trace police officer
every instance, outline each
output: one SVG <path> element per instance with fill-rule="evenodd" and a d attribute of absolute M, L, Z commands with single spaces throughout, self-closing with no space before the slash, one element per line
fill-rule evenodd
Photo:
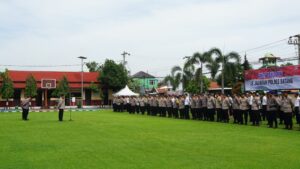
<path fill-rule="evenodd" d="M 145 97 L 141 97 L 143 98 L 140 98 L 139 103 L 141 114 L 144 115 L 145 113 L 145 102 L 146 98 Z"/>
<path fill-rule="evenodd" d="M 185 117 L 185 100 L 184 96 L 181 96 L 179 100 L 179 109 L 180 119 L 184 119 Z"/>
<path fill-rule="evenodd" d="M 214 121 L 215 109 L 216 102 L 215 104 L 215 98 L 211 95 L 209 93 L 207 101 L 207 112 L 208 120 L 210 121 Z"/>
<path fill-rule="evenodd" d="M 192 119 L 194 119 L 195 121 L 196 117 L 196 96 L 193 96 L 191 100 L 191 109 Z"/>
<path fill-rule="evenodd" d="M 240 112 L 239 108 L 240 110 L 239 103 L 239 97 L 235 94 L 234 93 L 232 100 L 232 109 L 233 113 L 234 123 L 239 123 L 239 120 L 237 119 L 240 119 Z"/>
<path fill-rule="evenodd" d="M 61 95 L 60 99 L 59 97 L 58 106 L 57 107 L 59 111 L 59 116 L 58 114 L 59 120 L 59 121 L 63 121 L 63 117 L 65 105 L 65 96 L 63 95 Z"/>
<path fill-rule="evenodd" d="M 117 98 L 115 97 L 114 96 L 112 103 L 113 111 L 116 112 L 116 102 Z"/>
<path fill-rule="evenodd" d="M 266 113 L 269 127 L 272 128 L 273 126 L 274 123 L 276 125 L 273 127 L 277 128 L 278 127 L 277 120 L 277 104 L 276 99 L 272 94 L 268 93 L 267 96 L 267 105 L 266 109 L 267 111 Z"/>
<path fill-rule="evenodd" d="M 286 92 L 282 94 L 284 95 L 283 96 L 281 102 L 282 110 L 284 114 L 284 117 L 285 129 L 287 129 L 291 130 L 293 126 L 292 118 L 293 106 L 294 106 L 293 103 L 292 99 L 289 97 L 288 96 Z"/>
<path fill-rule="evenodd" d="M 135 107 L 136 105 L 135 98 L 132 96 L 129 101 L 130 103 L 130 114 L 135 114 Z"/>
<path fill-rule="evenodd" d="M 248 121 L 249 108 L 249 104 L 248 99 L 244 94 L 242 94 L 240 99 L 239 100 L 240 109 L 241 113 L 240 120 L 239 119 L 240 123 L 240 124 L 244 124 L 247 125 Z"/>
<path fill-rule="evenodd" d="M 195 113 L 196 119 L 200 120 L 201 105 L 201 100 L 200 102 L 199 96 L 195 96 L 196 108 Z"/>
<path fill-rule="evenodd" d="M 179 98 L 177 97 L 173 97 L 172 100 L 173 117 L 178 118 L 179 118 L 178 112 L 179 104 Z"/>
<path fill-rule="evenodd" d="M 222 97 L 222 117 L 223 117 L 222 121 L 226 123 L 230 122 L 229 121 L 229 116 L 228 112 L 230 107 L 230 102 L 228 97 L 223 94 Z"/>
<path fill-rule="evenodd" d="M 258 92 L 255 97 L 253 99 L 251 107 L 252 119 L 252 125 L 256 125 L 257 126 L 259 125 L 260 117 L 260 112 L 261 102 Z"/>
<path fill-rule="evenodd" d="M 216 106 L 217 118 L 217 122 L 221 122 L 222 116 L 222 98 L 218 93 L 216 96 Z"/>
<path fill-rule="evenodd" d="M 29 120 L 28 117 L 29 112 L 30 100 L 31 102 L 31 97 L 24 96 L 26 97 L 25 98 L 22 102 L 21 104 L 22 110 L 22 120 L 27 120 L 25 121 Z"/>
<path fill-rule="evenodd" d="M 295 94 L 294 109 L 294 113 L 296 116 L 296 123 L 299 124 L 300 124 L 300 117 L 299 110 L 300 98 L 298 93 L 296 94 Z"/>
<path fill-rule="evenodd" d="M 172 99 L 169 95 L 166 99 L 166 104 L 168 117 L 171 118 L 173 114 L 172 111 Z"/>
<path fill-rule="evenodd" d="M 189 96 L 190 95 L 185 95 L 184 102 L 185 109 L 184 114 L 185 119 L 190 119 L 189 115 L 190 107 L 190 101 L 191 103 L 190 99 L 191 100 Z"/>
<path fill-rule="evenodd" d="M 153 110 L 153 116 L 157 116 L 158 112 L 158 107 L 159 109 L 158 104 L 158 97 L 157 96 L 153 98 L 153 104 L 152 102 Z"/>
<path fill-rule="evenodd" d="M 207 97 L 204 93 L 201 98 L 201 112 L 203 115 L 203 120 L 207 121 L 208 120 L 207 109 Z"/>

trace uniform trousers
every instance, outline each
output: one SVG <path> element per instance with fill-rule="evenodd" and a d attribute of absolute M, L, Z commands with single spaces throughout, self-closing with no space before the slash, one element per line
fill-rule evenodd
<path fill-rule="evenodd" d="M 24 120 L 28 120 L 29 109 L 22 109 L 22 119 Z"/>
<path fill-rule="evenodd" d="M 217 122 L 220 122 L 222 119 L 222 109 L 221 108 L 217 108 L 216 110 L 217 114 Z"/>
<path fill-rule="evenodd" d="M 277 115 L 276 111 L 267 111 L 266 116 L 267 114 L 268 119 L 267 117 L 268 121 L 268 123 L 269 127 L 273 127 L 273 123 L 274 124 L 276 129 L 278 126 L 277 119 Z"/>
<path fill-rule="evenodd" d="M 255 125 L 259 125 L 260 117 L 260 110 L 252 110 L 252 124 Z"/>
<path fill-rule="evenodd" d="M 229 118 L 228 109 L 222 109 L 222 121 L 228 123 L 229 122 Z"/>
<path fill-rule="evenodd" d="M 59 109 L 59 121 L 63 121 L 63 119 L 64 109 Z"/>
<path fill-rule="evenodd" d="M 285 128 L 288 129 L 292 129 L 293 125 L 292 118 L 292 113 L 284 113 L 284 118 Z"/>
<path fill-rule="evenodd" d="M 207 109 L 208 114 L 207 112 L 208 116 L 208 120 L 210 121 L 214 121 L 215 109 Z"/>
<path fill-rule="evenodd" d="M 173 117 L 178 118 L 179 118 L 178 112 L 178 108 L 172 108 Z"/>
<path fill-rule="evenodd" d="M 190 106 L 189 105 L 185 105 L 184 114 L 184 118 L 186 119 L 190 119 L 189 113 L 190 109 Z"/>

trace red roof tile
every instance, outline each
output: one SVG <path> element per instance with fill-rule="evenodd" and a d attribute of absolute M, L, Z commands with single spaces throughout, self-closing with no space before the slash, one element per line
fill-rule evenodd
<path fill-rule="evenodd" d="M 220 88 L 220 87 L 217 82 L 213 81 L 210 81 L 210 87 L 208 88 L 213 89 Z"/>
<path fill-rule="evenodd" d="M 31 74 L 33 75 L 36 80 L 37 81 L 41 81 L 41 79 L 55 79 L 58 81 L 64 76 L 66 76 L 69 82 L 81 82 L 81 72 L 72 72 L 46 71 L 21 71 L 9 70 L 9 72 L 8 72 L 10 77 L 13 81 L 24 82 L 25 82 L 27 77 Z M 97 80 L 99 73 L 97 72 L 84 72 L 83 75 L 83 81 L 86 82 L 97 82 Z"/>
<path fill-rule="evenodd" d="M 80 88 L 81 86 L 81 72 L 70 72 L 50 71 L 23 71 L 9 70 L 8 72 L 10 77 L 14 83 L 14 87 L 17 88 L 25 88 L 25 82 L 27 77 L 31 74 L 33 75 L 37 82 L 38 82 L 37 85 L 40 89 L 41 83 L 40 85 L 41 79 L 56 79 L 57 83 L 64 76 L 66 76 L 69 82 L 70 87 L 73 88 Z M 99 73 L 97 72 L 85 72 L 84 71 L 83 76 L 84 87 L 88 87 L 92 81 L 96 83 L 98 82 L 97 77 L 98 79 Z"/>

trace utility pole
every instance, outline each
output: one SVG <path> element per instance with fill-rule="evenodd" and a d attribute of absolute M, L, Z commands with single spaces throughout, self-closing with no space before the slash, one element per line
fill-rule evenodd
<path fill-rule="evenodd" d="M 300 34 L 297 35 L 291 36 L 290 35 L 288 42 L 289 45 L 294 45 L 298 46 L 298 63 L 300 66 Z"/>
<path fill-rule="evenodd" d="M 87 57 L 81 56 L 77 57 L 80 59 L 81 59 L 81 108 L 83 108 L 83 68 L 84 64 L 83 60 L 87 59 Z"/>
<path fill-rule="evenodd" d="M 126 62 L 126 55 L 130 56 L 130 53 L 124 51 L 121 55 L 123 56 L 123 65 L 125 68 Z"/>

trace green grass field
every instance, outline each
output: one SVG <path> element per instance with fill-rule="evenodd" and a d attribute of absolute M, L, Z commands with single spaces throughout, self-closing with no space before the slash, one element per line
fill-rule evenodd
<path fill-rule="evenodd" d="M 73 112 L 73 121 L 57 122 L 57 113 L 29 113 L 30 121 L 21 121 L 21 113 L 0 113 L 0 169 L 77 169 L 110 168 L 119 169 L 123 168 L 134 169 L 164 169 L 168 168 L 172 169 L 199 168 L 208 169 L 212 168 L 233 169 L 279 169 L 293 169 L 300 168 L 300 131 L 289 131 L 281 129 L 271 129 L 264 127 L 240 126 L 232 124 L 223 124 L 214 122 L 192 121 L 135 115 L 130 115 L 126 113 L 114 113 L 108 110 L 101 110 L 97 112 Z M 67 111 L 64 118 L 69 119 Z"/>

